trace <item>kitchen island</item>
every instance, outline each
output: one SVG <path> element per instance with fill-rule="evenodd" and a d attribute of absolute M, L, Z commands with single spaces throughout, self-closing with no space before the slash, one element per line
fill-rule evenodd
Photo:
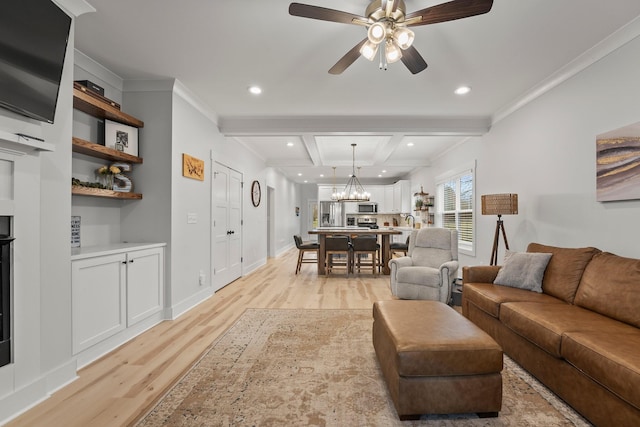
<path fill-rule="evenodd" d="M 402 231 L 392 228 L 382 228 L 374 229 L 363 227 L 322 227 L 311 230 L 307 233 L 319 235 L 319 248 L 317 265 L 318 271 L 318 275 L 325 275 L 325 263 L 326 255 L 325 242 L 326 236 L 345 235 L 351 236 L 366 235 L 372 235 L 381 236 L 382 262 L 382 273 L 386 275 L 390 275 L 390 270 L 388 263 L 391 257 L 390 245 L 391 235 L 398 234 L 402 234 Z"/>

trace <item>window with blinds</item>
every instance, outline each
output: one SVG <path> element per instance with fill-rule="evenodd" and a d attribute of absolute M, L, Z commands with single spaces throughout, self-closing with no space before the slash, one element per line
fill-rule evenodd
<path fill-rule="evenodd" d="M 470 254 L 474 254 L 474 187 L 473 183 L 474 179 L 474 172 L 472 168 L 461 173 L 445 178 L 437 184 L 437 199 L 436 224 L 441 227 L 451 229 L 456 229 L 458 233 L 459 251 Z"/>

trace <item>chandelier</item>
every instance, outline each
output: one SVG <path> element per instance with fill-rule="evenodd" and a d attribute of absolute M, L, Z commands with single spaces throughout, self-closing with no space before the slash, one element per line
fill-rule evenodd
<path fill-rule="evenodd" d="M 334 192 L 331 199 L 342 202 L 348 202 L 352 201 L 356 202 L 363 201 L 370 201 L 370 194 L 364 190 L 355 173 L 355 148 L 357 144 L 353 143 L 351 144 L 353 153 L 352 162 L 352 172 L 347 183 L 342 192 L 335 192 L 335 185 L 334 188 Z M 334 168 L 334 178 L 335 176 L 335 166 Z"/>
<path fill-rule="evenodd" d="M 415 37 L 414 32 L 407 27 L 407 23 L 412 23 L 412 21 L 405 21 L 404 2 L 399 8 L 397 3 L 390 1 L 384 2 L 377 2 L 373 1 L 370 5 L 366 12 L 369 19 L 375 22 L 368 27 L 367 36 L 367 40 L 362 46 L 359 51 L 361 55 L 372 62 L 382 44 L 383 48 L 380 52 L 380 69 L 386 69 L 388 64 L 396 62 L 402 58 L 402 51 L 411 47 Z M 396 9 L 391 9 L 395 3 Z"/>

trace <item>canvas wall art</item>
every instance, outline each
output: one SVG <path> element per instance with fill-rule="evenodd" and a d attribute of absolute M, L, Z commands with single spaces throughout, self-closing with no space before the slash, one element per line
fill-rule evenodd
<path fill-rule="evenodd" d="M 596 139 L 597 185 L 597 202 L 640 199 L 640 122 L 598 135 Z"/>
<path fill-rule="evenodd" d="M 183 152 L 183 176 L 197 180 L 204 181 L 204 161 L 200 159 L 191 156 Z"/>

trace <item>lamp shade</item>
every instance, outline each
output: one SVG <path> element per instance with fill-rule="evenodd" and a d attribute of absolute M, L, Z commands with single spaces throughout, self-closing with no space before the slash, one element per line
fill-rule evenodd
<path fill-rule="evenodd" d="M 390 41 L 386 42 L 385 57 L 388 63 L 392 63 L 396 62 L 401 59 L 402 55 L 402 51 L 401 50 L 394 42 Z"/>
<path fill-rule="evenodd" d="M 518 195 L 514 193 L 505 193 L 501 194 L 481 195 L 482 213 L 484 215 L 514 215 L 518 214 Z"/>
<path fill-rule="evenodd" d="M 405 50 L 411 46 L 415 37 L 414 33 L 409 29 L 405 27 L 400 27 L 396 29 L 394 34 L 394 38 L 401 49 Z"/>
<path fill-rule="evenodd" d="M 360 50 L 361 55 L 363 56 L 370 61 L 374 59 L 376 54 L 378 50 L 378 45 L 374 43 L 369 40 L 367 40 Z"/>
<path fill-rule="evenodd" d="M 386 26 L 381 22 L 377 22 L 369 27 L 368 32 L 368 39 L 373 43 L 378 44 L 382 42 L 386 37 L 386 31 L 387 33 Z"/>

